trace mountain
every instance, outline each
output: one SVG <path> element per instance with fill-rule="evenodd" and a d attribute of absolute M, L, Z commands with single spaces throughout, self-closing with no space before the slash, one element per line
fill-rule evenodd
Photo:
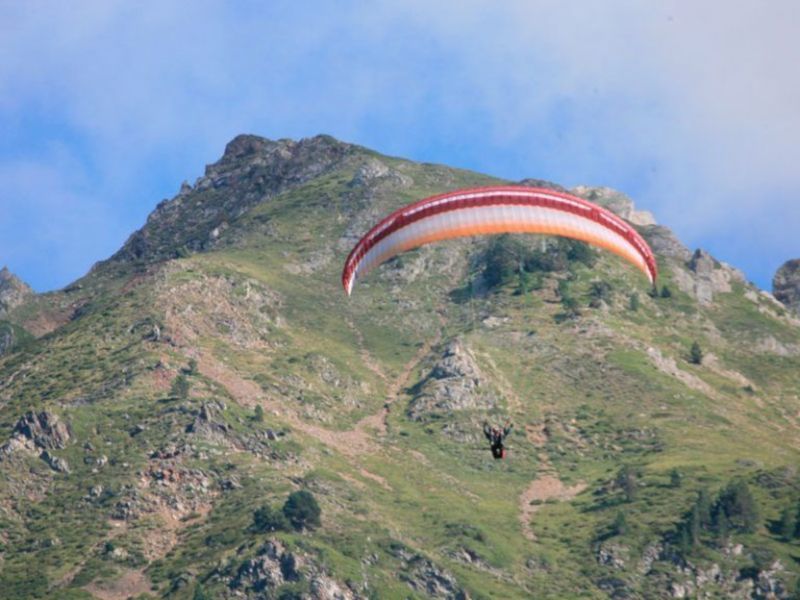
<path fill-rule="evenodd" d="M 160 205 L 118 252 L 62 291 L 26 296 L 3 317 L 30 337 L 0 357 L 0 585 L 7 598 L 681 598 L 788 598 L 797 592 L 800 494 L 800 322 L 780 301 L 747 283 L 741 273 L 701 250 L 688 250 L 671 231 L 613 189 L 582 187 L 571 192 L 607 206 L 636 225 L 658 255 L 658 289 L 618 258 L 577 244 L 526 235 L 457 240 L 405 253 L 364 278 L 349 299 L 341 289 L 340 272 L 349 248 L 380 217 L 411 201 L 455 188 L 507 182 L 486 175 L 391 157 L 328 137 L 272 141 L 249 135 L 236 137 L 197 181 Z M 493 461 L 481 431 L 484 421 L 514 423 L 506 460 Z M 531 178 L 525 185 L 557 187 Z"/>

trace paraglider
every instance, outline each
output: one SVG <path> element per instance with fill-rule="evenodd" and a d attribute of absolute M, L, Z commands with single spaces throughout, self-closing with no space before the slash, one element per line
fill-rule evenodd
<path fill-rule="evenodd" d="M 508 423 L 502 428 L 490 425 L 484 421 L 483 430 L 485 436 L 490 443 L 490 448 L 492 455 L 496 460 L 505 458 L 506 454 L 506 450 L 504 445 L 504 441 L 512 431 L 513 425 Z"/>
<path fill-rule="evenodd" d="M 651 284 L 655 284 L 657 269 L 654 255 L 647 243 L 631 225 L 605 208 L 573 195 L 548 189 L 517 186 L 499 186 L 457 190 L 423 199 L 397 210 L 375 225 L 354 247 L 346 260 L 342 275 L 342 283 L 346 293 L 350 295 L 356 280 L 362 278 L 374 268 L 398 254 L 432 242 L 467 236 L 507 233 L 529 233 L 561 236 L 576 239 L 606 249 L 630 262 L 645 274 Z"/>

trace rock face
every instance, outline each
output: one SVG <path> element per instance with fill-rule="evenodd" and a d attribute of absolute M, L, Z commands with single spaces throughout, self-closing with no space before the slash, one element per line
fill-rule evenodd
<path fill-rule="evenodd" d="M 796 313 L 800 315 L 800 259 L 792 259 L 783 264 L 776 273 L 773 279 L 773 296 Z"/>
<path fill-rule="evenodd" d="M 675 270 L 676 283 L 680 289 L 696 298 L 701 305 L 708 305 L 712 303 L 715 293 L 727 293 L 731 291 L 731 285 L 732 281 L 745 282 L 745 277 L 741 272 L 715 259 L 707 252 L 698 248 L 687 262 L 688 271 L 682 270 Z"/>
<path fill-rule="evenodd" d="M 409 407 L 409 415 L 416 420 L 420 420 L 430 415 L 444 414 L 454 411 L 474 409 L 490 409 L 496 404 L 486 388 L 486 381 L 472 353 L 458 338 L 449 343 L 429 374 L 418 386 L 418 392 Z"/>
<path fill-rule="evenodd" d="M 7 267 L 3 267 L 0 271 L 0 318 L 3 318 L 9 311 L 23 303 L 25 300 L 34 294 L 33 290 L 21 280 L 9 271 Z"/>

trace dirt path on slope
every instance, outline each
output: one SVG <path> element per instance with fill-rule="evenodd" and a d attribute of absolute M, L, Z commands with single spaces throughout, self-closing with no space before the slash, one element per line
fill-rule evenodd
<path fill-rule="evenodd" d="M 359 420 L 352 429 L 344 431 L 331 430 L 303 421 L 295 415 L 289 415 L 289 421 L 292 427 L 321 441 L 326 445 L 335 449 L 346 456 L 353 457 L 375 452 L 377 446 L 374 438 L 374 434 L 382 436 L 386 434 L 388 429 L 387 420 L 392 405 L 407 384 L 415 368 L 431 351 L 434 346 L 440 343 L 445 319 L 439 314 L 440 327 L 432 337 L 424 343 L 415 354 L 404 366 L 401 372 L 388 387 L 386 393 L 386 400 L 383 405 L 378 411 Z M 378 481 L 379 477 L 367 472 L 361 474 Z M 381 375 L 385 380 L 387 376 Z"/>
<path fill-rule="evenodd" d="M 442 338 L 442 331 L 446 322 L 441 314 L 437 313 L 440 326 L 432 338 L 426 340 L 416 353 L 404 366 L 401 372 L 389 386 L 386 393 L 387 398 L 381 410 L 360 420 L 355 426 L 354 431 L 363 432 L 367 429 L 373 429 L 383 436 L 387 433 L 388 426 L 387 421 L 391 406 L 397 399 L 402 391 L 407 385 L 414 370 L 431 351 L 433 347 L 440 343 Z"/>

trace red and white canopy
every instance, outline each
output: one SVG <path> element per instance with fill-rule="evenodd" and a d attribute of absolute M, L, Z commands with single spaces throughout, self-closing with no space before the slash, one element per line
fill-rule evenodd
<path fill-rule="evenodd" d="M 572 195 L 545 189 L 516 186 L 474 188 L 454 191 L 424 199 L 397 210 L 378 223 L 357 243 L 347 258 L 342 275 L 343 287 L 349 296 L 356 279 L 364 276 L 371 270 L 399 253 L 436 241 L 467 236 L 507 233 L 530 233 L 563 236 L 579 240 L 607 249 L 634 264 L 654 283 L 657 276 L 656 262 L 650 247 L 630 224 L 601 206 Z"/>

